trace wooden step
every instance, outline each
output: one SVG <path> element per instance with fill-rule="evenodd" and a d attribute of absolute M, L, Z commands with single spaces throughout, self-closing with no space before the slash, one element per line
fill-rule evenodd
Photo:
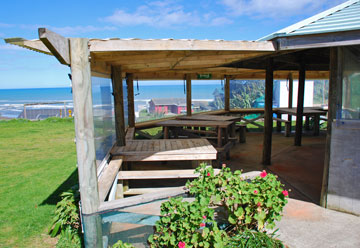
<path fill-rule="evenodd" d="M 126 191 L 124 191 L 124 195 L 138 195 L 151 193 L 155 193 L 169 190 L 170 191 L 172 189 L 176 189 L 179 187 L 162 187 L 158 188 L 133 188 L 129 189 Z"/>
<path fill-rule="evenodd" d="M 198 174 L 194 174 L 195 170 L 193 169 L 186 169 L 182 170 L 155 170 L 133 171 L 120 171 L 118 174 L 118 180 L 149 179 L 166 179 L 187 178 L 196 178 L 200 175 Z M 221 171 L 218 169 L 214 169 L 215 174 L 217 174 Z"/>

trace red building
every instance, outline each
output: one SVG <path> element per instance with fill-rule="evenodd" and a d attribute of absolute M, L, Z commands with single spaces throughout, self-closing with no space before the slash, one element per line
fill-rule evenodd
<path fill-rule="evenodd" d="M 167 114 L 171 113 L 174 114 L 178 114 L 185 113 L 186 111 L 186 100 L 182 98 L 155 98 L 150 100 L 149 105 L 149 112 L 152 113 L 157 113 L 162 114 L 160 113 Z"/>

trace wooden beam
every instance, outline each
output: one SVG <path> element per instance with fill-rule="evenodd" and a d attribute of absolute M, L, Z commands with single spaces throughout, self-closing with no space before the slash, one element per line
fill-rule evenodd
<path fill-rule="evenodd" d="M 273 59 L 269 58 L 267 62 L 266 76 L 265 83 L 265 97 L 264 120 L 264 132 L 263 151 L 262 164 L 265 165 L 270 165 L 271 163 L 272 134 L 273 124 L 273 111 L 272 107 L 273 93 Z"/>
<path fill-rule="evenodd" d="M 278 47 L 279 50 L 285 50 L 306 49 L 311 48 L 332 47 L 341 46 L 356 45 L 360 45 L 360 30 L 355 30 L 351 31 L 326 33 L 311 35 L 297 36 L 293 36 L 282 38 L 277 39 Z"/>
<path fill-rule="evenodd" d="M 305 78 L 306 78 L 305 73 L 306 73 L 305 69 L 305 65 L 303 61 L 301 61 L 300 64 L 299 72 L 298 93 L 297 107 L 295 136 L 295 140 L 294 142 L 295 146 L 301 146 L 302 133 L 303 119 L 304 98 Z"/>
<path fill-rule="evenodd" d="M 191 74 L 192 81 L 197 79 L 196 73 L 212 73 L 212 79 L 218 79 L 220 80 L 224 78 L 224 75 L 231 75 L 233 79 L 265 79 L 265 72 L 262 70 L 255 70 L 232 68 L 227 68 L 219 67 L 217 68 L 209 68 L 196 70 L 192 71 L 191 69 L 185 70 L 168 70 L 147 72 L 135 71 L 129 70 L 134 73 L 134 78 L 138 78 L 140 80 L 152 80 L 156 79 L 161 80 L 184 80 L 184 74 Z M 307 71 L 307 79 L 328 79 L 330 74 L 326 71 Z M 274 71 L 274 79 L 288 79 L 289 71 Z M 298 71 L 290 71 L 294 77 L 298 77 Z"/>
<path fill-rule="evenodd" d="M 292 108 L 293 104 L 293 74 L 291 73 L 289 73 L 288 78 L 289 89 L 288 102 L 288 108 Z M 290 121 L 292 120 L 292 116 L 290 115 L 288 115 L 288 120 Z"/>
<path fill-rule="evenodd" d="M 192 114 L 192 99 L 191 82 L 191 76 L 190 74 L 186 74 L 186 104 L 187 112 L 187 116 L 191 116 Z"/>
<path fill-rule="evenodd" d="M 59 61 L 61 64 L 70 65 L 70 62 L 69 39 L 66 38 L 45 28 L 39 28 L 38 31 L 39 37 L 40 39 L 51 52 Z"/>
<path fill-rule="evenodd" d="M 336 119 L 337 106 L 341 106 L 342 101 L 342 97 L 343 63 L 343 48 L 338 47 L 330 48 L 330 76 L 329 81 L 328 104 L 327 134 L 326 139 L 324 164 L 322 184 L 320 202 L 320 206 L 327 207 L 328 182 L 330 161 L 331 147 L 331 137 L 333 121 Z"/>
<path fill-rule="evenodd" d="M 180 59 L 186 61 L 197 61 L 201 60 L 210 61 L 225 61 L 225 63 L 236 60 L 245 59 L 268 54 L 268 52 L 232 52 L 232 53 L 221 51 L 167 51 L 162 51 L 152 52 L 144 51 L 140 53 L 138 52 L 101 52 L 103 53 L 95 52 L 91 53 L 92 56 L 96 61 L 111 62 L 109 63 L 116 62 L 123 64 L 132 64 L 148 62 L 178 62 Z"/>
<path fill-rule="evenodd" d="M 119 147 L 125 145 L 125 126 L 124 113 L 123 92 L 123 84 L 122 80 L 121 67 L 112 67 L 112 77 L 113 95 L 114 99 L 115 119 L 116 143 Z"/>
<path fill-rule="evenodd" d="M 235 41 L 213 40 L 147 40 L 135 39 L 101 40 L 95 39 L 90 41 L 90 51 L 93 52 L 118 51 L 187 51 L 185 50 L 192 51 L 196 50 L 201 51 L 263 51 L 272 52 L 276 51 L 275 44 L 271 41 Z"/>
<path fill-rule="evenodd" d="M 118 209 L 131 206 L 147 203 L 157 200 L 164 199 L 168 199 L 168 197 L 171 197 L 179 195 L 184 194 L 186 191 L 183 186 L 179 187 L 175 187 L 169 190 L 170 189 L 165 189 L 161 191 L 155 193 L 145 194 L 137 196 L 122 199 L 114 200 L 109 202 L 105 202 L 101 203 L 99 210 L 99 212 Z"/>
<path fill-rule="evenodd" d="M 108 194 L 112 186 L 117 174 L 118 173 L 123 161 L 121 158 L 117 157 L 117 159 L 111 160 L 105 169 L 100 178 L 98 181 L 99 195 L 99 200 L 103 202 Z"/>
<path fill-rule="evenodd" d="M 229 111 L 230 109 L 230 76 L 228 75 L 225 76 L 224 94 L 224 109 L 225 111 Z"/>
<path fill-rule="evenodd" d="M 79 180 L 82 209 L 83 214 L 91 214 L 97 212 L 99 205 L 99 198 L 97 181 L 96 166 L 95 144 L 92 103 L 91 78 L 89 58 L 88 41 L 87 39 L 70 39 L 70 43 L 72 83 L 75 123 L 76 139 L 77 159 L 79 175 Z"/>
<path fill-rule="evenodd" d="M 129 127 L 135 127 L 135 116 L 134 97 L 134 93 L 133 78 L 133 74 L 131 73 L 126 73 L 126 79 L 127 87 L 128 95 L 127 93 L 128 103 L 128 123 Z"/>
<path fill-rule="evenodd" d="M 5 39 L 4 39 L 7 44 L 17 45 L 18 46 L 24 48 L 41 53 L 49 55 L 53 55 L 50 51 L 41 40 L 28 40 L 21 38 L 7 38 Z"/>

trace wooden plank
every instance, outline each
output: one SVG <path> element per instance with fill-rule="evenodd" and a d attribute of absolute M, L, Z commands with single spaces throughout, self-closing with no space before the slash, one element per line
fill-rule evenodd
<path fill-rule="evenodd" d="M 186 74 L 186 105 L 187 109 L 186 110 L 187 116 L 191 116 L 192 114 L 192 103 L 191 84 L 191 76 L 190 74 Z"/>
<path fill-rule="evenodd" d="M 129 127 L 135 127 L 135 113 L 134 101 L 134 97 L 133 78 L 133 74 L 131 73 L 126 73 L 127 92 L 128 104 L 128 123 Z"/>
<path fill-rule="evenodd" d="M 162 192 L 160 191 L 176 189 L 178 187 L 160 187 L 158 188 L 131 188 L 126 191 L 124 191 L 124 195 L 139 195 L 153 193 Z"/>
<path fill-rule="evenodd" d="M 98 180 L 99 198 L 100 201 L 104 201 L 106 197 L 110 190 L 116 176 L 122 164 L 123 160 L 124 159 L 119 159 L 119 158 L 115 160 L 111 160 L 107 167 L 105 169 L 101 176 Z"/>
<path fill-rule="evenodd" d="M 228 75 L 225 76 L 224 94 L 224 109 L 225 111 L 229 111 L 230 109 L 230 76 Z"/>
<path fill-rule="evenodd" d="M 89 60 L 88 39 L 70 39 L 70 43 L 72 82 L 73 97 L 75 117 L 75 122 L 76 144 L 80 191 L 82 206 L 82 212 L 85 214 L 90 214 L 94 213 L 98 210 L 99 202 L 99 196 L 97 180 L 96 165 L 94 130 L 93 118 L 91 82 L 91 76 Z"/>
<path fill-rule="evenodd" d="M 70 65 L 70 56 L 69 39 L 64 37 L 45 28 L 39 28 L 38 31 L 39 37 L 40 39 L 51 52 L 58 60 L 61 64 Z"/>
<path fill-rule="evenodd" d="M 133 127 L 128 127 L 126 133 L 125 139 L 128 140 L 134 140 L 135 134 L 135 128 Z"/>
<path fill-rule="evenodd" d="M 93 52 L 118 51 L 183 51 L 187 50 L 192 51 L 198 50 L 199 51 L 261 51 L 272 52 L 276 51 L 275 46 L 272 41 L 236 41 L 194 40 L 137 40 L 120 39 L 118 40 L 101 40 L 95 39 L 90 41 L 90 51 Z"/>
<path fill-rule="evenodd" d="M 232 121 L 206 121 L 186 120 L 167 120 L 165 121 L 161 121 L 156 123 L 156 126 L 176 127 L 192 126 L 193 127 L 212 127 L 217 128 L 215 127 L 227 128 L 234 122 Z"/>
<path fill-rule="evenodd" d="M 195 173 L 195 169 L 186 169 L 182 170 L 157 170 L 135 171 L 120 171 L 118 174 L 118 178 L 122 180 L 132 180 L 163 179 L 168 179 L 189 178 L 196 178 L 200 175 L 197 173 Z M 217 174 L 220 172 L 220 169 L 214 169 L 214 173 Z"/>
<path fill-rule="evenodd" d="M 265 96 L 264 129 L 264 134 L 263 149 L 262 164 L 265 165 L 270 165 L 271 163 L 271 155 L 272 143 L 273 113 L 272 107 L 273 91 L 273 61 L 271 57 L 267 62 L 266 76 L 265 83 Z"/>
<path fill-rule="evenodd" d="M 183 186 L 179 187 L 175 187 L 171 189 L 165 189 L 161 191 L 159 191 L 155 193 L 145 194 L 137 196 L 121 199 L 116 200 L 108 202 L 102 202 L 100 205 L 99 209 L 99 213 L 104 212 L 109 210 L 113 210 L 127 207 L 141 204 L 151 202 L 157 200 L 164 199 L 168 199 L 166 198 L 171 197 L 183 194 L 186 192 Z"/>
<path fill-rule="evenodd" d="M 123 89 L 122 80 L 121 67 L 115 67 L 111 66 L 112 74 L 112 82 L 114 98 L 115 121 L 116 143 L 119 147 L 125 145 L 125 127 L 123 101 Z"/>
<path fill-rule="evenodd" d="M 301 146 L 302 132 L 303 117 L 304 107 L 304 102 L 305 76 L 305 65 L 302 61 L 300 64 L 299 73 L 298 93 L 297 109 L 296 116 L 296 123 L 295 136 L 294 145 L 297 146 Z"/>

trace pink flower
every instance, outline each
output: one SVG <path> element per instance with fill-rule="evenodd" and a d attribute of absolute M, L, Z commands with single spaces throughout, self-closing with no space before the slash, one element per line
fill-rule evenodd
<path fill-rule="evenodd" d="M 258 191 L 256 190 L 254 190 L 254 194 L 258 194 Z"/>
<path fill-rule="evenodd" d="M 205 227 L 205 223 L 200 223 L 200 227 Z"/>
<path fill-rule="evenodd" d="M 204 219 L 208 218 L 204 215 L 204 216 L 201 217 Z"/>
<path fill-rule="evenodd" d="M 207 176 L 210 176 L 211 175 L 209 171 L 207 174 Z"/>
<path fill-rule="evenodd" d="M 178 245 L 179 248 L 185 248 L 186 246 L 185 242 L 179 242 Z"/>
<path fill-rule="evenodd" d="M 288 196 L 289 194 L 287 190 L 283 190 L 285 191 L 282 191 L 282 193 L 284 196 Z"/>
<path fill-rule="evenodd" d="M 265 178 L 267 175 L 267 173 L 264 169 L 260 174 L 261 179 L 262 178 Z"/>
<path fill-rule="evenodd" d="M 225 162 L 224 164 L 223 162 L 222 167 L 225 168 L 226 166 Z"/>
<path fill-rule="evenodd" d="M 261 202 L 258 202 L 257 205 L 259 208 L 261 206 Z"/>

